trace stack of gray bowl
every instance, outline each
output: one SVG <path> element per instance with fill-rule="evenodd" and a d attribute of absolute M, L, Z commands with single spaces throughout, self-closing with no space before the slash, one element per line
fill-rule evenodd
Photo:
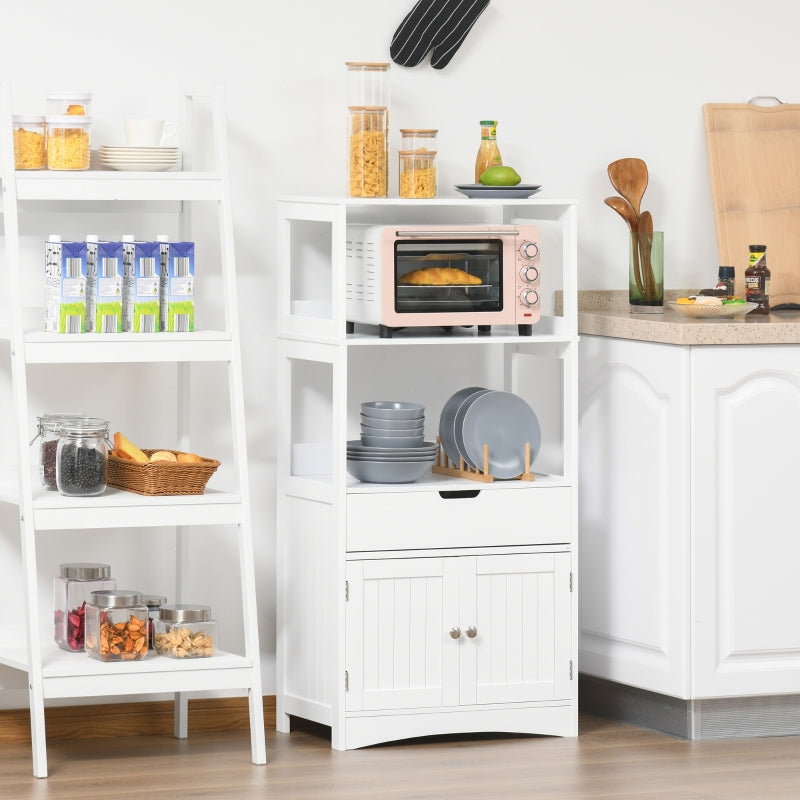
<path fill-rule="evenodd" d="M 428 471 L 437 454 L 436 442 L 424 442 L 424 406 L 418 403 L 402 401 L 369 401 L 361 404 L 361 439 L 348 441 L 347 448 L 347 469 L 352 476 L 363 482 L 380 483 L 404 483 L 416 480 Z"/>

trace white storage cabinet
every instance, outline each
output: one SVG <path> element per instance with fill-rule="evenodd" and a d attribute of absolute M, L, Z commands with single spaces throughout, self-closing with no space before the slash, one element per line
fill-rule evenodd
<path fill-rule="evenodd" d="M 175 736 L 187 736 L 188 693 L 207 691 L 248 694 L 253 763 L 266 762 L 239 338 L 223 90 L 186 96 L 183 129 L 184 171 L 175 172 L 27 172 L 14 170 L 10 89 L 3 85 L 0 115 L 0 145 L 5 256 L 2 277 L 5 301 L 3 403 L 16 434 L 3 438 L 0 495 L 3 516 L 19 522 L 19 547 L 5 530 L 1 540 L 5 555 L 0 570 L 9 585 L 21 580 L 22 603 L 0 625 L 0 664 L 28 675 L 34 776 L 47 776 L 44 706 L 49 699 L 175 693 Z M 174 559 L 174 601 L 187 601 L 188 568 L 201 563 L 191 557 L 194 539 L 201 550 L 208 536 L 230 533 L 239 562 L 230 568 L 238 577 L 241 607 L 225 621 L 231 639 L 244 643 L 240 653 L 217 651 L 215 657 L 185 660 L 149 656 L 142 661 L 105 663 L 59 649 L 52 640 L 52 572 L 43 570 L 39 562 L 64 546 L 64 531 L 72 553 L 88 554 L 111 538 L 132 560 L 116 566 L 132 581 L 145 581 L 148 570 L 157 569 L 162 551 L 147 551 L 141 531 L 167 529 L 158 539 Z M 138 225 L 154 207 L 172 219 L 172 236 L 191 240 L 194 208 L 218 222 L 219 252 L 201 252 L 201 279 L 217 285 L 224 300 L 218 330 L 209 325 L 191 333 L 50 335 L 42 332 L 43 244 L 49 232 L 39 220 L 59 215 L 64 228 L 105 235 Z M 65 497 L 41 488 L 37 470 L 38 448 L 29 445 L 38 412 L 74 410 L 88 397 L 112 421 L 113 429 L 146 428 L 141 413 L 160 423 L 165 445 L 189 451 L 203 447 L 201 433 L 221 430 L 221 465 L 203 495 L 148 497 L 110 488 L 101 497 Z M 212 423 L 192 424 L 191 384 L 196 369 L 217 369 L 227 385 L 227 404 Z M 203 172 L 192 165 L 193 124 L 211 138 L 213 165 Z M 32 387 L 51 382 L 47 408 L 31 408 Z M 60 380 L 77 374 L 93 393 L 73 396 Z M 23 237 L 42 244 L 33 257 L 20 246 Z M 127 380 L 127 367 L 145 372 L 143 385 Z M 121 383 L 131 402 L 124 408 L 112 391 Z M 210 318 L 210 306 L 199 311 L 198 319 Z M 92 230 L 99 218 L 106 230 Z M 62 560 L 105 560 L 85 557 Z"/>
<path fill-rule="evenodd" d="M 333 748 L 346 749 L 419 735 L 479 731 L 523 732 L 569 736 L 577 735 L 577 484 L 577 402 L 576 205 L 571 201 L 533 199 L 519 201 L 450 199 L 367 201 L 357 199 L 287 198 L 278 202 L 278 407 L 279 411 L 277 609 L 278 662 L 277 729 L 288 732 L 292 715 L 331 726 Z M 480 335 L 475 328 L 407 329 L 381 340 L 375 328 L 358 325 L 346 334 L 345 230 L 351 224 L 537 224 L 542 236 L 542 318 L 531 336 L 519 336 L 515 326 L 493 327 L 490 335 Z M 535 480 L 482 483 L 430 472 L 411 484 L 371 484 L 355 481 L 346 471 L 346 442 L 359 436 L 360 402 L 381 399 L 412 400 L 425 404 L 425 439 L 435 440 L 442 406 L 456 390 L 473 385 L 516 392 L 532 405 L 542 426 L 542 448 L 534 463 Z"/>

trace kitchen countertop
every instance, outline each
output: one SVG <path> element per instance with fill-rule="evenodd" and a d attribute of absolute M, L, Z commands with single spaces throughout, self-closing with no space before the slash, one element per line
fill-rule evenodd
<path fill-rule="evenodd" d="M 767 316 L 747 316 L 723 319 L 699 319 L 682 316 L 666 304 L 678 297 L 697 293 L 697 290 L 666 290 L 664 310 L 661 314 L 639 314 L 629 312 L 628 290 L 581 290 L 578 294 L 578 334 L 680 345 L 741 345 L 764 344 L 800 344 L 800 309 L 773 312 Z"/>

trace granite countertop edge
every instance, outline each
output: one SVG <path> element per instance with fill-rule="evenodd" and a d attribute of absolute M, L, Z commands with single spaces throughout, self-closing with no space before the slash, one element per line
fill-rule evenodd
<path fill-rule="evenodd" d="M 665 303 L 663 313 L 632 313 L 629 307 L 627 290 L 579 290 L 578 295 L 578 332 L 582 335 L 591 335 L 640 341 L 680 345 L 800 344 L 800 310 L 794 309 L 774 312 L 766 316 L 760 315 L 721 319 L 697 319 L 683 316 L 669 307 L 668 303 L 682 296 L 696 293 L 696 290 L 665 290 Z"/>

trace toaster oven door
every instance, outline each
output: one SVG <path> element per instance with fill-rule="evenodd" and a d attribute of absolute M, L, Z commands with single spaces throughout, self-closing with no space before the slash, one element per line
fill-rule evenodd
<path fill-rule="evenodd" d="M 394 250 L 394 307 L 397 314 L 410 313 L 495 312 L 503 310 L 503 241 L 496 238 L 455 240 L 414 238 L 414 240 L 396 240 Z"/>

